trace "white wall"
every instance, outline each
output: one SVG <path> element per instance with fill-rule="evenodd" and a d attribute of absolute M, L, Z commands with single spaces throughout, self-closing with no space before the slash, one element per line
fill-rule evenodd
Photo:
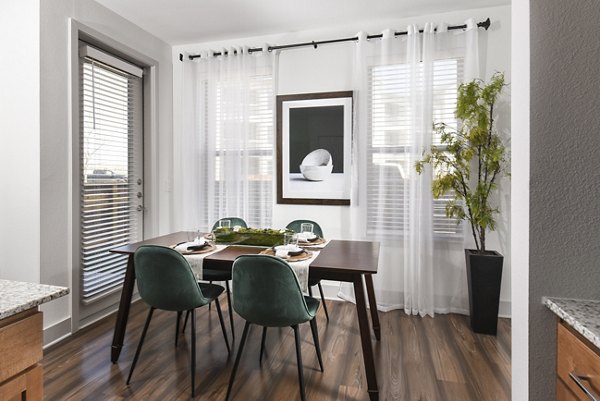
<path fill-rule="evenodd" d="M 370 33 L 377 33 L 386 28 L 402 30 L 409 24 L 417 23 L 421 26 L 430 21 L 440 21 L 452 24 L 462 23 L 466 18 L 473 17 L 480 21 L 490 16 L 493 25 L 488 32 L 482 32 L 480 37 L 482 66 L 482 73 L 486 78 L 496 71 L 505 71 L 508 83 L 511 79 L 510 68 L 510 44 L 511 18 L 509 6 L 505 6 L 433 15 L 408 19 L 396 18 L 367 24 L 338 26 L 336 28 L 230 40 L 226 41 L 198 43 L 173 47 L 173 60 L 177 60 L 180 52 L 194 54 L 201 50 L 214 49 L 235 45 L 261 46 L 265 42 L 273 45 L 354 36 L 360 29 Z M 323 45 L 316 50 L 311 47 L 282 51 L 279 57 L 278 94 L 334 91 L 352 89 L 352 70 L 353 42 Z M 348 224 L 350 212 L 348 207 L 334 206 L 286 205 L 273 204 L 273 227 L 284 227 L 291 219 L 301 217 L 318 221 L 330 238 L 349 238 Z M 498 250 L 505 255 L 505 260 L 501 298 L 501 315 L 510 315 L 510 301 L 511 261 L 509 237 L 510 227 L 510 183 L 506 180 L 500 184 L 501 188 L 499 203 L 502 211 L 498 231 L 489 236 L 489 248 Z M 182 64 L 176 61 L 174 67 L 174 115 L 178 116 L 181 112 L 180 96 Z M 510 111 L 507 103 L 498 121 L 498 129 L 510 129 Z M 177 116 L 174 120 L 174 131 L 180 129 Z"/>
<path fill-rule="evenodd" d="M 35 282 L 40 281 L 40 251 L 39 247 L 40 231 L 40 139 L 39 135 L 40 115 L 39 93 L 40 71 L 40 58 L 39 49 L 40 37 L 39 18 L 40 12 L 38 0 L 4 1 L 0 15 L 0 95 L 0 179 L 3 189 L 0 201 L 0 279 L 6 279 Z"/>
<path fill-rule="evenodd" d="M 529 0 L 512 2 L 513 27 L 512 32 L 512 133 L 512 165 L 511 192 L 512 228 L 511 232 L 512 264 L 512 356 L 512 399 L 518 401 L 528 401 L 529 383 L 529 333 L 528 322 L 529 300 L 529 161 L 530 155 L 529 108 L 529 60 L 530 56 L 529 39 Z"/>
<path fill-rule="evenodd" d="M 36 224 L 41 230 L 41 282 L 72 287 L 72 269 L 78 269 L 78 260 L 72 260 L 71 253 L 72 234 L 71 197 L 72 135 L 78 135 L 78 128 L 71 127 L 71 111 L 70 40 L 69 17 L 74 19 L 119 43 L 159 62 L 157 96 L 157 121 L 158 143 L 154 144 L 159 151 L 155 166 L 160 175 L 157 180 L 161 184 L 157 190 L 158 206 L 154 211 L 160 218 L 157 227 L 153 227 L 153 235 L 168 232 L 169 200 L 164 183 L 168 181 L 171 149 L 172 119 L 172 76 L 171 47 L 164 42 L 91 0 L 39 0 L 41 4 L 41 24 L 37 22 L 41 36 L 41 94 L 32 99 L 41 106 L 41 123 L 36 126 L 41 138 L 41 191 L 41 223 Z M 50 329 L 46 342 L 68 333 L 70 327 L 71 309 L 77 310 L 77 293 L 51 303 L 43 307 L 45 314 L 44 327 Z M 27 120 L 25 113 L 20 113 L 20 120 Z M 36 166 L 40 166 L 40 160 L 36 154 Z"/>

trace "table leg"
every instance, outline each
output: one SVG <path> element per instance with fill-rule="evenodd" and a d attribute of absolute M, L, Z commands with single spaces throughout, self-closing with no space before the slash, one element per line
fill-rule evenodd
<path fill-rule="evenodd" d="M 114 364 L 117 362 L 120 354 L 124 339 L 134 286 L 135 278 L 133 255 L 132 253 L 128 258 L 125 277 L 118 310 L 111 349 L 111 360 Z"/>
<path fill-rule="evenodd" d="M 371 341 L 364 289 L 362 275 L 355 278 L 353 283 L 360 331 L 362 349 L 365 371 L 367 379 L 368 392 L 371 401 L 379 401 L 379 395 L 373 351 Z"/>
<path fill-rule="evenodd" d="M 372 275 L 370 274 L 365 274 L 365 278 L 366 288 L 369 304 L 372 322 L 373 330 L 377 341 L 381 341 L 380 329 L 380 325 L 378 313 L 376 300 L 374 291 Z"/>

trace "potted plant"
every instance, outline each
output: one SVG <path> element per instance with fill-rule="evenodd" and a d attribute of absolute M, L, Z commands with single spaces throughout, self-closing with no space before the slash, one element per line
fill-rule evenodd
<path fill-rule="evenodd" d="M 508 174 L 507 151 L 494 126 L 494 106 L 505 85 L 504 74 L 496 73 L 487 84 L 478 79 L 460 85 L 458 91 L 456 116 L 460 121 L 459 130 L 453 130 L 444 123 L 434 124 L 434 129 L 440 136 L 443 147 L 432 147 L 416 165 L 416 171 L 421 175 L 425 165 L 431 165 L 433 171 L 432 192 L 434 197 L 438 198 L 445 194 L 450 194 L 454 198 L 446 204 L 446 216 L 468 221 L 476 249 L 465 249 L 469 295 L 471 327 L 477 333 L 496 334 L 503 256 L 497 252 L 486 248 L 486 232 L 496 229 L 496 216 L 499 210 L 489 202 L 500 178 Z"/>

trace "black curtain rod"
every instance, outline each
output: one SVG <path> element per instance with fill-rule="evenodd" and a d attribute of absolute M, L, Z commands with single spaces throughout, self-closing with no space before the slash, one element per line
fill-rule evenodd
<path fill-rule="evenodd" d="M 295 48 L 308 46 L 312 46 L 316 49 L 318 45 L 325 44 L 353 41 L 356 41 L 360 38 L 354 37 L 335 39 L 319 41 L 315 41 L 291 44 L 284 45 L 270 46 L 268 47 L 268 51 Z M 477 23 L 477 28 L 483 28 L 487 31 L 491 23 L 490 18 L 488 18 L 484 21 Z M 457 30 L 464 29 L 468 26 L 465 24 L 461 25 L 449 26 L 447 30 Z M 367 39 L 383 38 L 383 34 L 376 34 L 374 35 L 368 35 Z M 249 48 L 248 53 L 258 52 L 264 50 L 261 48 Z M 215 52 L 211 55 L 215 56 L 228 55 L 227 51 L 223 52 Z M 408 31 L 403 31 L 401 32 L 395 32 L 394 36 L 408 35 Z M 190 55 L 187 57 L 191 60 L 202 57 L 198 54 L 196 55 Z M 183 61 L 184 55 L 180 53 L 179 57 L 180 61 Z M 418 32 L 423 33 L 422 29 Z M 236 50 L 233 54 L 237 54 Z"/>

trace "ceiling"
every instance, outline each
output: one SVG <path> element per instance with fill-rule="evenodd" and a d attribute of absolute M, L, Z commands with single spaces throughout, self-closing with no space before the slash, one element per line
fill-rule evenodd
<path fill-rule="evenodd" d="M 510 4 L 510 0 L 378 0 L 374 1 L 360 0 L 96 0 L 96 1 L 168 43 L 173 45 L 289 32 L 324 28 L 337 25 L 346 25 L 357 22 L 413 17 L 420 15 L 449 12 L 464 9 L 471 9 Z"/>

